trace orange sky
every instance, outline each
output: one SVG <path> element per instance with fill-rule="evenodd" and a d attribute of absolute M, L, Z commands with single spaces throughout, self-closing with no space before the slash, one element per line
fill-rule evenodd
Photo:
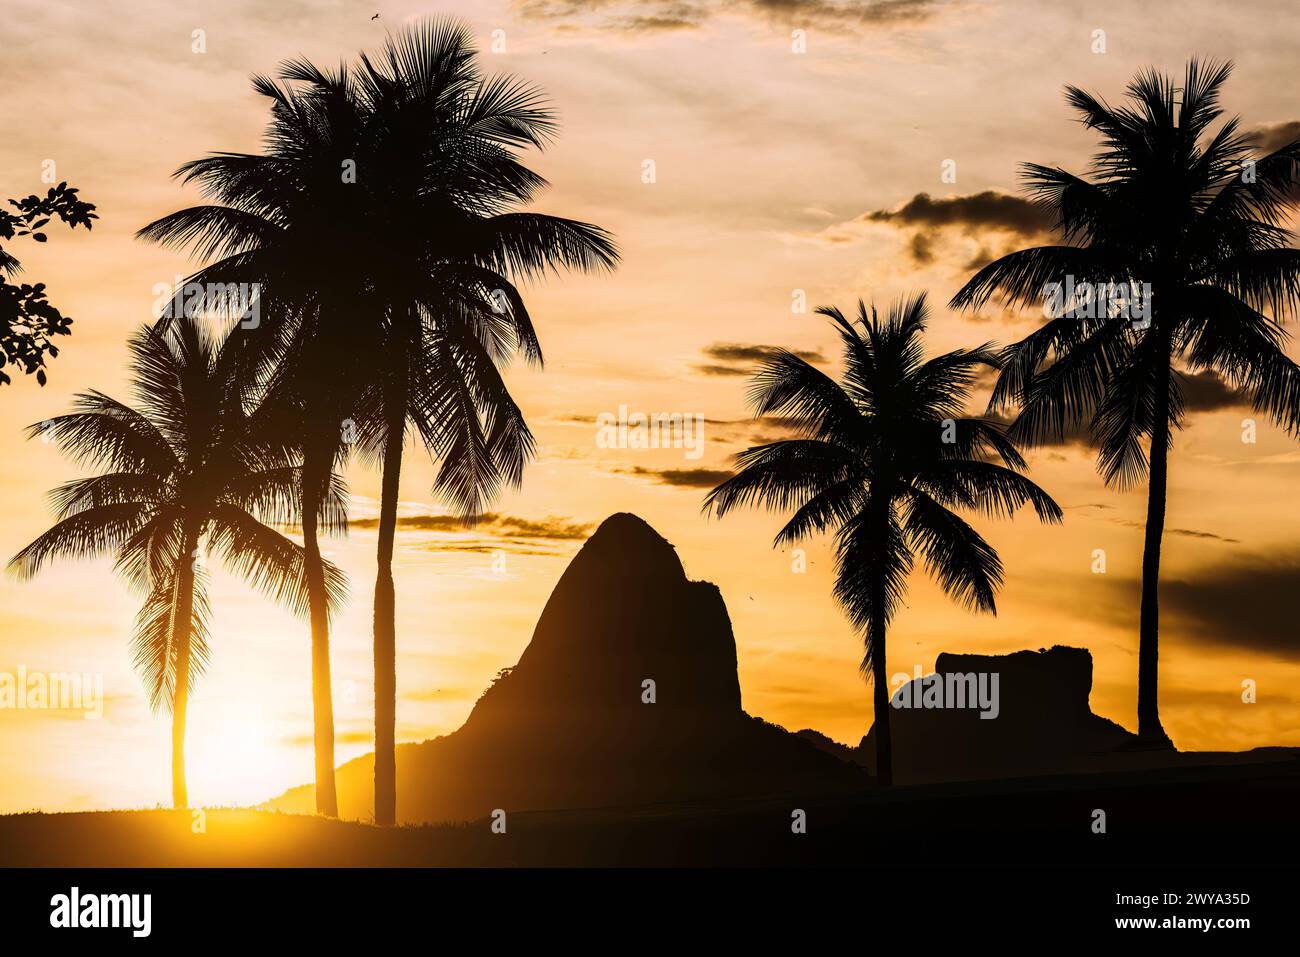
<path fill-rule="evenodd" d="M 953 316 L 942 307 L 980 257 L 1035 240 L 1021 209 L 979 199 L 983 192 L 1014 193 L 1022 160 L 1084 169 L 1094 143 L 1065 110 L 1060 88 L 1072 82 L 1118 100 L 1125 80 L 1147 64 L 1178 71 L 1191 53 L 1237 59 L 1225 104 L 1253 129 L 1296 121 L 1290 3 L 1121 4 L 1049 5 L 1033 2 L 840 4 L 829 0 L 745 0 L 730 5 L 648 1 L 401 4 L 384 0 L 91 3 L 7 0 L 0 24 L 6 133 L 0 143 L 0 179 L 7 197 L 38 191 L 44 159 L 100 208 L 94 233 L 54 231 L 48 244 L 10 247 L 75 325 L 43 391 L 30 380 L 0 390 L 0 551 L 7 558 L 48 524 L 44 491 L 75 474 L 52 445 L 24 442 L 20 427 L 64 411 L 73 392 L 91 387 L 122 394 L 126 334 L 150 316 L 154 286 L 186 271 L 185 260 L 130 238 L 143 223 L 195 200 L 168 178 L 179 163 L 213 150 L 256 150 L 266 114 L 247 77 L 300 53 L 325 64 L 373 47 L 410 16 L 459 13 L 487 49 L 502 29 L 505 51 L 483 55 L 489 69 L 515 72 L 548 90 L 564 124 L 557 145 L 533 164 L 554 182 L 540 209 L 601 224 L 617 234 L 625 260 L 614 276 L 551 279 L 528 294 L 548 361 L 545 372 L 515 370 L 510 378 L 542 446 L 521 491 L 497 503 L 501 519 L 469 537 L 413 521 L 398 534 L 398 739 L 418 740 L 456 728 L 496 671 L 517 661 L 547 594 L 588 528 L 616 510 L 637 512 L 676 545 L 691 577 L 718 583 L 732 613 L 746 710 L 795 729 L 808 726 L 853 743 L 869 726 L 868 693 L 856 672 L 861 646 L 830 600 L 831 561 L 823 543 L 811 544 L 806 575 L 769 544 L 780 520 L 757 512 L 709 522 L 698 511 L 709 475 L 763 431 L 744 419 L 744 366 L 727 347 L 778 344 L 834 357 L 834 336 L 810 307 L 931 290 L 934 351 L 1023 336 L 1033 317 Z M 1209 399 L 1176 443 L 1170 486 L 1162 642 L 1162 703 L 1166 728 L 1185 749 L 1300 743 L 1300 649 L 1286 604 L 1300 583 L 1300 523 L 1289 493 L 1300 467 L 1296 443 L 1262 423 L 1257 445 L 1240 442 L 1243 408 Z M 1094 652 L 1093 710 L 1134 726 L 1138 579 L 1144 494 L 1106 491 L 1085 448 L 1072 445 L 1037 452 L 1032 475 L 1067 509 L 1064 527 L 978 522 L 1008 566 L 997 619 L 966 614 L 918 576 L 890 635 L 889 672 L 929 669 L 941 651 L 1003 652 L 1066 642 Z M 168 799 L 168 720 L 151 715 L 127 654 L 135 597 L 100 563 L 58 564 L 29 585 L 0 580 L 0 668 L 103 673 L 106 699 L 102 721 L 60 711 L 0 712 L 0 811 L 151 805 Z M 191 799 L 206 804 L 255 801 L 312 778 L 307 626 L 220 573 L 213 584 L 213 663 L 192 702 L 188 749 Z M 367 750 L 371 731 L 370 603 L 375 532 L 364 524 L 327 549 L 352 577 L 352 599 L 333 633 L 339 763 Z M 620 408 L 707 416 L 704 455 L 597 447 L 595 418 Z M 422 454 L 407 456 L 402 511 L 410 520 L 444 513 L 429 491 L 433 468 Z M 375 515 L 378 475 L 351 470 L 355 518 Z M 1258 682 L 1258 704 L 1240 703 L 1244 678 Z M 1097 548 L 1107 551 L 1106 575 L 1089 570 Z M 810 314 L 791 313 L 796 289 L 806 294 Z M 805 31 L 806 53 L 792 52 L 792 30 Z M 943 161 L 955 160 L 956 182 L 940 180 Z M 207 52 L 192 53 L 193 30 L 203 30 Z M 1092 53 L 1096 29 L 1105 30 L 1106 53 Z M 655 182 L 643 183 L 644 161 L 655 161 Z"/>

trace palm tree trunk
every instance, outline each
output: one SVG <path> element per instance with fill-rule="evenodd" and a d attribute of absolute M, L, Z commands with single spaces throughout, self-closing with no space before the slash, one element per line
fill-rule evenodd
<path fill-rule="evenodd" d="M 387 394 L 385 404 L 386 435 L 384 452 L 381 503 L 378 531 L 377 570 L 373 612 L 375 695 L 375 823 L 383 827 L 396 824 L 395 711 L 396 678 L 395 673 L 395 592 L 392 569 L 405 425 L 405 398 L 398 387 Z"/>
<path fill-rule="evenodd" d="M 1140 621 L 1138 690 L 1138 736 L 1147 746 L 1172 748 L 1172 744 L 1160 722 L 1158 700 L 1158 632 L 1159 619 L 1158 588 L 1162 541 L 1166 507 L 1168 448 L 1170 434 L 1169 409 L 1170 366 L 1166 350 L 1155 384 L 1154 421 L 1150 455 L 1149 490 L 1142 572 L 1142 585 Z"/>
<path fill-rule="evenodd" d="M 322 477 L 321 459 L 328 460 L 318 452 L 303 464 L 302 525 L 304 541 L 304 569 L 307 580 L 311 637 L 314 732 L 316 812 L 333 818 L 338 816 L 334 756 L 334 729 L 329 644 L 329 627 L 328 604 L 324 567 L 318 541 L 318 521 L 322 491 L 328 478 L 328 468 Z"/>
<path fill-rule="evenodd" d="M 175 666 L 172 711 L 172 778 L 173 806 L 178 809 L 188 808 L 188 799 L 185 766 L 185 742 L 193 617 L 195 566 L 198 535 L 187 528 L 184 537 L 184 546 L 180 564 L 174 579 L 171 625 L 172 644 L 175 651 Z"/>
<path fill-rule="evenodd" d="M 869 639 L 871 651 L 871 667 L 873 687 L 873 708 L 874 714 L 877 782 L 883 786 L 892 786 L 892 745 L 890 727 L 890 698 L 886 670 L 886 626 L 883 612 L 878 612 L 873 617 L 869 626 Z M 877 594 L 877 609 L 882 609 L 884 596 L 882 587 Z"/>

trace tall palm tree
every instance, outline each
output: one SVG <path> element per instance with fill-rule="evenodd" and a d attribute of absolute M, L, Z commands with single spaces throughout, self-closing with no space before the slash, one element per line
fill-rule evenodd
<path fill-rule="evenodd" d="M 614 267 L 618 254 L 607 232 L 588 224 L 518 210 L 547 183 L 517 160 L 518 149 L 545 146 L 556 124 L 539 91 L 508 77 L 484 77 L 477 69 L 470 32 L 452 21 L 432 21 L 391 37 L 380 55 L 328 73 L 301 59 L 283 65 L 278 83 L 258 78 L 255 86 L 273 101 L 267 153 L 256 156 L 222 154 L 186 165 L 181 174 L 197 181 L 222 204 L 183 210 L 145 228 L 143 236 L 221 257 L 196 275 L 200 281 L 258 280 L 282 306 L 267 338 L 284 346 L 280 374 L 311 401 L 332 402 L 329 412 L 308 412 L 308 437 L 318 436 L 322 448 L 306 469 L 324 476 L 344 412 L 358 424 L 361 449 L 383 463 L 375 601 L 376 823 L 395 822 L 395 597 L 391 571 L 401 462 L 409 427 L 441 462 L 434 489 L 471 520 L 504 484 L 518 484 L 534 443 L 498 369 L 516 354 L 540 364 L 538 341 L 516 282 L 562 267 L 586 270 Z"/>
<path fill-rule="evenodd" d="M 265 523 L 295 520 L 300 472 L 265 423 L 275 411 L 256 405 L 246 341 L 239 329 L 220 340 L 206 332 L 201 319 L 187 318 L 143 327 L 129 342 L 136 406 L 128 405 L 94 390 L 77 396 L 73 412 L 30 427 L 29 434 L 50 437 L 79 464 L 102 466 L 100 474 L 66 483 L 51 493 L 59 521 L 13 557 L 9 568 L 27 579 L 52 558 L 114 555 L 118 571 L 145 596 L 133 638 L 134 661 L 145 682 L 153 709 L 172 711 L 172 801 L 177 808 L 188 806 L 184 757 L 186 714 L 190 689 L 208 659 L 207 600 L 200 548 L 213 553 L 255 586 L 302 614 L 307 610 L 303 549 Z M 332 487 L 325 513 L 332 524 L 346 519 L 341 488 Z M 340 596 L 344 581 L 337 570 L 326 566 L 332 602 Z"/>
<path fill-rule="evenodd" d="M 1007 349 L 989 409 L 1021 408 L 1010 434 L 1028 444 L 1052 441 L 1079 423 L 1087 423 L 1099 452 L 1098 466 L 1107 484 L 1127 489 L 1149 478 L 1140 617 L 1138 697 L 1139 736 L 1150 747 L 1173 747 L 1160 721 L 1158 705 L 1158 586 L 1172 433 L 1184 425 L 1183 370 L 1216 372 L 1293 435 L 1300 426 L 1300 370 L 1283 350 L 1288 337 L 1279 323 L 1300 304 L 1300 250 L 1288 246 L 1293 237 L 1284 226 L 1290 188 L 1300 170 L 1300 140 L 1253 162 L 1251 145 L 1234 118 L 1211 130 L 1220 113 L 1219 96 L 1232 65 L 1190 61 L 1181 85 L 1153 71 L 1139 74 L 1127 89 L 1130 103 L 1116 108 L 1073 86 L 1066 95 L 1086 126 L 1099 132 L 1103 144 L 1086 178 L 1059 169 L 1028 163 L 1022 170 L 1030 192 L 1054 217 L 1064 244 L 1030 248 L 1009 254 L 979 270 L 951 301 L 953 307 L 978 308 L 996 294 L 1009 306 L 1028 305 L 1068 278 L 1079 291 L 1039 329 Z M 1114 284 L 1128 293 L 1129 309 L 1098 309 L 1096 291 Z"/>
<path fill-rule="evenodd" d="M 755 416 L 774 414 L 789 417 L 801 437 L 749 448 L 737 456 L 738 471 L 708 494 L 704 508 L 721 516 L 738 506 L 755 504 L 794 513 L 775 538 L 774 547 L 783 547 L 825 530 L 835 530 L 836 562 L 835 597 L 866 641 L 862 672 L 873 685 L 877 776 L 882 785 L 893 782 L 886 658 L 886 630 L 901 600 L 917 553 L 947 594 L 970 609 L 996 613 L 994 594 L 1002 582 L 1002 563 L 993 548 L 953 508 L 1007 518 L 1027 502 L 1044 522 L 1060 522 L 1062 513 L 1052 498 L 1022 474 L 1027 464 L 998 422 L 962 415 L 979 367 L 998 365 L 989 345 L 924 359 L 922 338 L 928 319 L 924 294 L 896 304 L 884 321 L 860 302 L 855 323 L 833 306 L 817 310 L 832 319 L 843 345 L 844 374 L 839 383 L 788 350 L 777 350 L 762 362 L 749 394 Z"/>

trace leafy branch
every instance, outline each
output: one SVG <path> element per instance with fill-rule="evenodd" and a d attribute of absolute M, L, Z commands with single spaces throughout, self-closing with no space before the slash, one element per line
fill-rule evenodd
<path fill-rule="evenodd" d="M 58 349 L 53 340 L 55 336 L 69 335 L 72 319 L 63 315 L 45 296 L 45 283 L 15 284 L 8 280 L 22 269 L 18 259 L 0 246 L 0 386 L 13 381 L 4 369 L 8 366 L 21 366 L 25 375 L 35 374 L 41 387 L 46 384 L 45 359 L 58 357 Z M 49 240 L 44 230 L 55 217 L 72 229 L 83 224 L 88 231 L 97 217 L 95 206 L 78 198 L 78 190 L 62 182 L 43 197 L 34 194 L 22 199 L 9 199 L 9 203 L 17 212 L 0 208 L 0 242 L 27 237 L 40 244 Z"/>

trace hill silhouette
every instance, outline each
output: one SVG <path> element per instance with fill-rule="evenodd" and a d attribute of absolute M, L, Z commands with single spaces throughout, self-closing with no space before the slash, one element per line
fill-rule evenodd
<path fill-rule="evenodd" d="M 892 694 L 891 732 L 895 743 L 895 775 L 900 784 L 999 778 L 1099 769 L 1112 766 L 1122 753 L 1137 746 L 1137 736 L 1091 711 L 1092 657 L 1088 650 L 1055 645 L 1047 650 L 1019 651 L 1005 655 L 939 654 L 934 675 L 941 677 L 947 687 L 957 687 L 957 676 L 997 675 L 996 711 L 985 709 L 996 717 L 983 718 L 979 707 L 915 707 L 937 683 L 932 675 L 913 679 Z M 874 763 L 874 726 L 854 752 L 854 758 L 870 770 Z"/>
<path fill-rule="evenodd" d="M 407 823 L 481 819 L 495 811 L 595 808 L 800 792 L 856 791 L 871 783 L 861 766 L 841 761 L 786 730 L 747 714 L 742 708 L 734 638 L 726 606 L 716 585 L 688 580 L 674 548 L 639 517 L 621 512 L 608 518 L 587 541 L 560 578 L 519 661 L 486 690 L 461 728 L 445 737 L 397 747 L 398 820 Z M 363 820 L 372 817 L 373 754 L 342 765 L 337 774 L 340 816 Z M 315 807 L 312 787 L 296 788 L 267 803 L 272 809 L 307 813 Z"/>

